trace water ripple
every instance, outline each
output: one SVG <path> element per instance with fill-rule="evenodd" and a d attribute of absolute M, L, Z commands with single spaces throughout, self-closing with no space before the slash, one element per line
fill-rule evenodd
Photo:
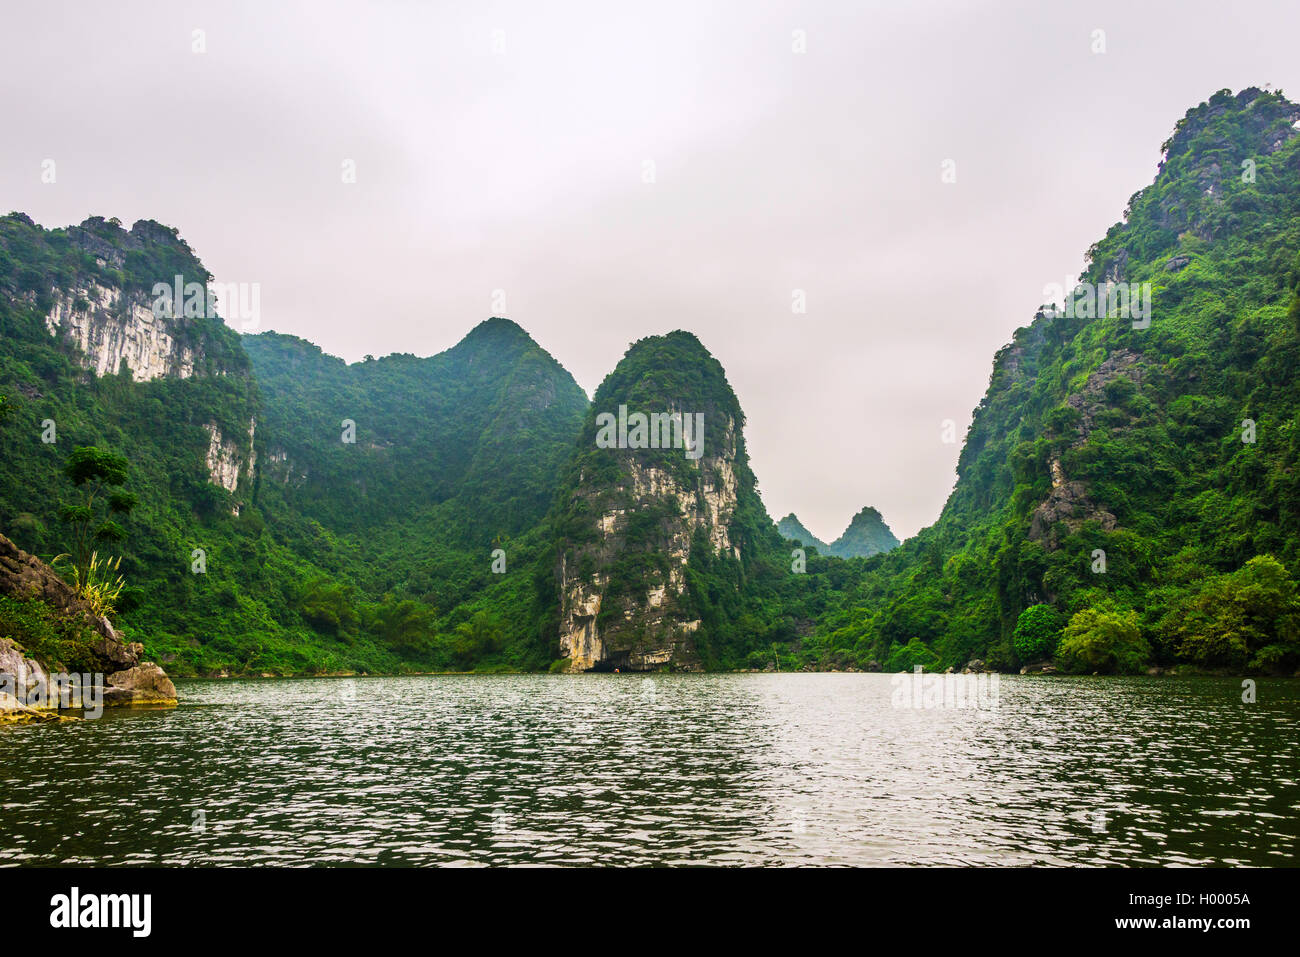
<path fill-rule="evenodd" d="M 746 865 L 1295 864 L 1300 825 L 1300 683 L 1262 680 L 1257 704 L 1241 704 L 1239 683 L 1225 679 L 1003 678 L 997 709 L 904 710 L 892 708 L 889 675 L 592 676 L 496 676 L 188 682 L 181 687 L 184 704 L 173 712 L 111 713 L 100 721 L 0 729 L 0 864 Z"/>

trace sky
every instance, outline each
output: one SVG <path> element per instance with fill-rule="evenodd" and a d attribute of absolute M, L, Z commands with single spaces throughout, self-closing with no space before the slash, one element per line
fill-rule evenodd
<path fill-rule="evenodd" d="M 299 335 L 350 361 L 402 351 L 428 356 L 450 347 L 490 314 L 516 320 L 592 393 L 635 339 L 690 329 L 721 362 L 746 414 L 750 459 L 772 518 L 794 511 L 824 541 L 836 538 L 859 508 L 874 504 L 900 539 L 935 521 L 953 485 L 961 438 L 987 386 L 993 355 L 1044 301 L 1044 287 L 1078 276 L 1086 253 L 1155 174 L 1161 145 L 1183 114 L 1219 89 L 1264 86 L 1300 94 L 1300 5 L 1291 0 L 1235 8 L 1216 2 L 989 3 L 745 2 L 358 3 L 6 2 L 0 97 L 0 206 L 56 228 L 97 215 L 175 225 L 219 282 L 259 284 L 260 329 Z M 955 422 L 958 443 L 943 442 L 944 420 Z"/>

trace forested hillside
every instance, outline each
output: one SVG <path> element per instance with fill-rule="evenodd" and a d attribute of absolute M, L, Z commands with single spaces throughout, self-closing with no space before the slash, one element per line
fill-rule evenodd
<path fill-rule="evenodd" d="M 1072 309 L 1045 307 L 995 358 L 989 389 L 976 411 L 959 460 L 957 484 L 938 521 L 885 558 L 855 585 L 841 610 L 827 618 L 807 650 L 821 662 L 961 668 L 972 657 L 1009 669 L 1057 654 L 1059 666 L 1085 671 L 1131 671 L 1178 662 L 1210 668 L 1295 668 L 1300 662 L 1300 615 L 1294 580 L 1300 556 L 1300 299 L 1300 148 L 1295 128 L 1300 109 L 1280 95 L 1251 89 L 1236 95 L 1224 90 L 1179 120 L 1154 183 L 1131 198 L 1123 218 L 1090 251 Z M 1151 283 L 1148 319 L 1111 311 L 1105 283 Z M 1107 304 L 1095 312 L 1086 304 L 1093 293 Z"/>
<path fill-rule="evenodd" d="M 466 668 L 499 659 L 516 668 L 545 666 L 545 651 L 509 646 L 494 601 L 512 609 L 533 602 L 532 580 L 492 574 L 493 548 L 527 565 L 539 547 L 526 536 L 548 509 L 559 463 L 567 454 L 587 399 L 566 372 L 516 325 L 505 320 L 484 321 L 456 347 L 436 357 L 393 356 L 349 366 L 301 340 L 270 334 L 241 338 L 217 316 L 156 316 L 154 285 L 208 281 L 210 275 L 175 230 L 145 221 L 128 230 L 98 217 L 72 228 L 44 230 L 19 213 L 0 219 L 0 526 L 21 547 L 49 560 L 73 551 L 76 526 L 65 521 L 65 508 L 85 501 L 86 492 L 64 471 L 75 448 L 91 446 L 126 459 L 126 479 L 115 489 L 135 500 L 129 511 L 110 516 L 113 534 L 99 543 L 104 556 L 119 555 L 126 585 L 109 609 L 126 638 L 139 641 L 174 674 Z M 36 610 L 0 599 L 0 631 L 25 634 Z M 344 418 L 354 422 L 353 441 L 344 442 Z M 477 617 L 464 603 L 485 595 Z"/>
<path fill-rule="evenodd" d="M 88 542 L 121 566 L 94 565 L 95 585 L 127 641 L 140 641 L 171 673 L 812 667 L 877 669 L 1047 666 L 1083 672 L 1137 672 L 1156 667 L 1292 672 L 1300 665 L 1300 198 L 1300 108 L 1275 92 L 1220 92 L 1177 122 L 1154 182 L 1131 198 L 1121 220 L 1088 251 L 1078 289 L 1060 292 L 998 354 L 959 458 L 956 484 L 936 523 L 900 546 L 875 508 L 864 508 L 834 544 L 818 543 L 792 514 L 777 528 L 762 505 L 744 441 L 745 415 L 720 363 L 687 331 L 636 341 L 589 402 L 568 372 L 512 321 L 490 318 L 440 356 L 396 355 L 349 364 L 292 335 L 237 335 L 217 316 L 159 310 L 154 285 L 210 279 L 177 230 L 144 220 L 127 230 L 109 219 L 48 231 L 17 212 L 0 219 L 0 532 L 74 578 L 90 574 Z M 0 595 L 0 638 L 51 640 L 47 609 Z M 702 427 L 702 444 L 637 445 L 637 414 Z"/>

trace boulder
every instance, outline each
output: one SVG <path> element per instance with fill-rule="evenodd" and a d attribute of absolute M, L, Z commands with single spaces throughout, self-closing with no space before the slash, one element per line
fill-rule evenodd
<path fill-rule="evenodd" d="M 1023 675 L 1028 674 L 1053 674 L 1057 673 L 1057 668 L 1052 664 L 1045 661 L 1041 661 L 1026 665 L 1021 668 L 1019 673 Z"/>
<path fill-rule="evenodd" d="M 172 682 L 158 665 L 152 662 L 143 662 L 128 669 L 111 674 L 105 679 L 104 706 L 109 707 L 148 705 L 176 705 L 176 689 Z"/>
<path fill-rule="evenodd" d="M 8 638 L 0 638 L 0 677 L 0 708 L 0 712 L 6 712 L 27 710 L 26 705 L 30 695 L 39 685 L 48 688 L 49 678 L 44 669 L 38 662 L 25 656 L 21 648 Z"/>

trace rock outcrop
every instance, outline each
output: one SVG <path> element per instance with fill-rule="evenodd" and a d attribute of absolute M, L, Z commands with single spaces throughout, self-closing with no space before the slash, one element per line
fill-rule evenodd
<path fill-rule="evenodd" d="M 1118 526 L 1115 515 L 1097 505 L 1092 499 L 1084 482 L 1070 479 L 1066 474 L 1060 456 L 1053 454 L 1048 463 L 1051 480 L 1051 489 L 1046 499 L 1036 507 L 1031 517 L 1028 538 L 1044 542 L 1050 550 L 1059 545 L 1055 528 L 1060 523 L 1073 532 L 1087 521 L 1096 521 L 1103 530 L 1112 531 Z M 1126 349 L 1119 349 L 1107 357 L 1088 378 L 1080 391 L 1069 396 L 1065 404 L 1076 413 L 1075 432 L 1069 447 L 1077 448 L 1085 444 L 1097 425 L 1098 416 L 1114 406 L 1108 396 L 1108 388 L 1117 383 L 1125 388 L 1140 389 L 1144 374 L 1138 354 Z"/>
<path fill-rule="evenodd" d="M 555 570 L 560 608 L 559 653 L 570 671 L 611 670 L 698 670 L 704 666 L 696 643 L 703 621 L 688 586 L 688 571 L 698 563 L 741 563 L 743 546 L 732 533 L 737 514 L 747 504 L 760 511 L 742 440 L 743 416 L 720 366 L 690 333 L 678 332 L 637 342 L 597 392 L 555 520 L 563 534 Z M 638 414 L 650 422 L 649 432 L 638 431 Z M 612 440 L 614 418 L 618 419 L 618 440 Z M 603 443 L 600 422 L 608 424 Z"/>
<path fill-rule="evenodd" d="M 115 222 L 93 217 L 67 231 L 72 245 L 95 258 L 98 269 L 80 272 L 50 290 L 49 308 L 44 317 L 46 331 L 71 349 L 85 369 L 97 377 L 119 374 L 125 368 L 135 382 L 220 376 L 237 389 L 239 380 L 248 375 L 247 360 L 217 333 L 223 328 L 207 285 L 209 274 L 175 230 L 150 221 L 138 221 L 128 233 Z M 247 440 L 243 424 L 202 422 L 207 435 L 205 461 L 211 482 L 234 494 L 242 477 L 255 477 L 255 402 L 246 402 Z M 30 294 L 26 301 L 34 304 L 38 299 Z"/>
<path fill-rule="evenodd" d="M 84 637 L 77 645 L 77 671 L 104 676 L 104 706 L 153 705 L 175 705 L 176 688 L 157 664 L 140 661 L 144 646 L 123 641 L 107 618 L 95 614 L 89 605 L 46 564 L 18 548 L 10 539 L 0 533 L 0 594 L 22 601 L 39 601 L 48 607 L 53 617 L 79 628 Z M 11 676 L 8 682 L 26 695 L 40 683 L 48 687 L 51 676 L 70 662 L 38 660 L 9 635 L 0 634 L 0 676 Z M 0 691 L 0 716 L 29 716 L 30 709 L 12 695 Z"/>
<path fill-rule="evenodd" d="M 241 443 L 234 438 L 225 436 L 216 423 L 207 423 L 204 427 L 208 434 L 209 440 L 206 463 L 211 482 L 225 489 L 232 494 L 236 492 L 241 476 L 247 476 L 251 481 L 256 469 L 255 437 L 256 421 L 250 419 L 247 437 L 247 452 L 241 448 Z M 240 511 L 238 504 L 234 507 L 236 515 Z"/>
<path fill-rule="evenodd" d="M 50 334 L 70 340 L 83 354 L 83 364 L 97 376 L 116 374 L 124 362 L 130 370 L 133 379 L 138 382 L 169 376 L 187 379 L 195 373 L 196 351 L 181 340 L 176 324 L 184 320 L 154 316 L 149 299 L 143 293 L 125 294 L 121 289 L 92 283 L 58 293 L 45 322 Z"/>

